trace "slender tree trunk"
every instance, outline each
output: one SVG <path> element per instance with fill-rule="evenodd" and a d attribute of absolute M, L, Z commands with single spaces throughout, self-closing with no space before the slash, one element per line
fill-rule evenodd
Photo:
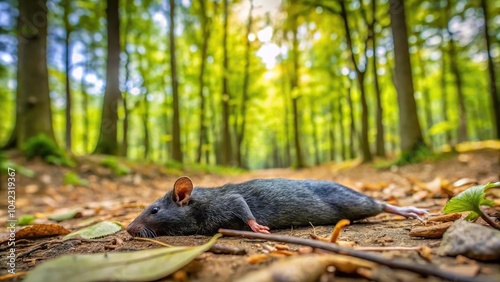
<path fill-rule="evenodd" d="M 18 55 L 16 113 L 16 124 L 13 132 L 18 134 L 10 141 L 15 141 L 15 145 L 19 148 L 28 138 L 43 134 L 54 141 L 52 122 L 51 103 L 49 93 L 49 88 L 46 55 L 47 25 L 47 11 L 46 0 L 35 1 L 21 0 L 18 5 L 19 11 L 17 31 L 18 31 Z"/>
<path fill-rule="evenodd" d="M 132 0 L 126 0 L 125 3 L 126 4 L 125 11 L 125 26 L 123 34 L 124 41 L 123 51 L 125 55 L 125 64 L 124 68 L 125 74 L 125 90 L 122 95 L 123 103 L 124 114 L 122 126 L 122 142 L 121 146 L 120 155 L 126 157 L 128 154 L 128 141 L 129 121 L 129 117 L 130 111 L 127 102 L 129 90 L 128 83 L 130 75 L 129 67 L 130 65 L 130 59 L 131 55 L 128 51 L 127 47 L 128 41 L 128 35 L 130 30 L 131 22 L 131 15 L 130 17 L 131 10 Z"/>
<path fill-rule="evenodd" d="M 380 157 L 385 157 L 386 153 L 385 146 L 385 139 L 383 122 L 383 117 L 382 96 L 379 84 L 379 80 L 377 70 L 377 56 L 376 52 L 377 44 L 376 42 L 377 36 L 375 32 L 375 23 L 377 22 L 376 15 L 376 0 L 371 0 L 372 17 L 373 15 L 372 21 L 370 25 L 370 30 L 372 41 L 371 40 L 372 45 L 373 55 L 372 57 L 374 86 L 376 102 L 376 127 L 377 131 L 376 140 L 376 155 Z"/>
<path fill-rule="evenodd" d="M 223 28 L 223 57 L 222 80 L 222 146 L 222 150 L 221 161 L 223 165 L 231 165 L 233 160 L 232 157 L 233 157 L 231 137 L 230 128 L 230 108 L 231 96 L 229 90 L 228 84 L 229 68 L 228 45 L 228 31 L 229 9 L 229 5 L 228 0 L 223 0 L 224 11 Z"/>
<path fill-rule="evenodd" d="M 457 95 L 457 99 L 459 111 L 458 141 L 459 142 L 463 142 L 467 140 L 467 115 L 465 103 L 465 97 L 463 91 L 463 82 L 462 78 L 458 64 L 458 58 L 453 34 L 447 25 L 446 29 L 450 39 L 448 43 L 449 43 L 449 51 L 448 53 L 450 57 L 450 69 L 455 79 Z M 451 8 L 452 10 L 451 1 L 447 0 L 446 10 L 446 18 L 450 19 Z"/>
<path fill-rule="evenodd" d="M 318 130 L 317 128 L 318 126 L 315 120 L 316 120 L 316 113 L 313 100 L 311 96 L 310 101 L 310 117 L 311 121 L 310 121 L 312 128 L 313 149 L 314 151 L 314 159 L 315 165 L 319 165 L 320 163 L 320 151 L 319 147 L 320 141 L 318 137 Z"/>
<path fill-rule="evenodd" d="M 69 22 L 70 4 L 71 2 L 68 0 L 63 0 L 62 3 L 64 13 L 63 18 L 65 30 L 64 47 L 65 45 L 65 55 L 64 60 L 66 77 L 65 75 L 66 104 L 65 115 L 65 140 L 66 150 L 71 153 L 72 145 L 72 110 L 71 112 L 72 106 L 71 92 L 70 79 L 70 66 L 71 62 L 70 49 L 70 37 L 72 32 L 72 28 Z"/>
<path fill-rule="evenodd" d="M 338 120 L 340 136 L 339 137 L 340 141 L 341 153 L 342 162 L 343 161 L 347 159 L 346 155 L 347 155 L 345 140 L 344 119 L 343 109 L 342 104 L 342 99 L 339 99 L 338 103 L 337 104 L 337 113 L 339 116 L 339 122 Z"/>
<path fill-rule="evenodd" d="M 444 35 L 444 31 L 440 35 L 442 43 L 440 46 L 440 50 L 442 54 L 441 59 L 441 78 L 440 85 L 441 89 L 442 101 L 441 105 L 442 117 L 442 122 L 449 122 L 448 111 L 448 102 L 447 79 L 447 67 L 446 69 L 447 64 L 446 59 L 448 51 L 445 47 L 445 42 L 446 38 Z M 446 30 L 448 23 L 448 14 L 445 9 L 441 9 L 440 18 L 440 27 L 442 31 Z M 450 143 L 452 143 L 452 138 L 451 133 L 448 129 L 444 134 L 444 144 L 448 144 L 454 146 Z"/>
<path fill-rule="evenodd" d="M 412 76 L 412 72 L 409 52 L 407 31 L 405 13 L 404 2 L 400 2 L 399 4 L 390 6 L 391 27 L 393 36 L 395 59 L 395 73 L 396 87 L 398 95 L 399 117 L 400 145 L 403 156 L 411 158 L 414 152 L 418 150 L 421 146 L 425 146 L 417 113 Z"/>
<path fill-rule="evenodd" d="M 347 43 L 352 63 L 357 75 L 356 76 L 360 91 L 360 96 L 362 112 L 361 123 L 360 146 L 362 153 L 363 162 L 370 162 L 372 159 L 372 155 L 370 149 L 368 137 L 368 109 L 366 95 L 366 90 L 364 84 L 364 80 L 367 67 L 366 65 L 363 70 L 360 69 L 358 64 L 357 64 L 354 52 L 354 48 L 351 37 L 347 13 L 344 1 L 339 1 L 341 8 L 341 16 L 343 20 Z M 366 58 L 366 53 L 365 58 L 366 64 L 368 64 Z M 365 53 L 367 49 L 365 45 Z"/>
<path fill-rule="evenodd" d="M 247 31 L 245 39 L 246 41 L 245 54 L 244 77 L 242 91 L 241 109 L 240 114 L 241 121 L 240 127 L 237 132 L 236 144 L 237 154 L 237 162 L 239 167 L 244 167 L 242 157 L 242 144 L 245 136 L 246 118 L 247 103 L 248 97 L 250 76 L 250 72 L 251 56 L 252 48 L 250 40 L 248 38 L 252 31 L 253 16 L 252 15 L 254 6 L 253 4 L 253 0 L 250 0 L 250 8 L 248 18 Z M 275 141 L 277 142 L 277 138 Z"/>
<path fill-rule="evenodd" d="M 107 0 L 106 14 L 107 13 L 108 50 L 106 76 L 106 82 L 101 121 L 99 139 L 94 153 L 114 155 L 118 154 L 117 124 L 118 116 L 118 105 L 121 98 L 121 94 L 119 88 L 120 46 L 119 17 L 119 0 Z"/>
<path fill-rule="evenodd" d="M 484 23 L 484 32 L 487 54 L 488 52 L 488 71 L 490 87 L 490 92 L 495 120 L 496 136 L 497 139 L 500 139 L 500 94 L 498 93 L 494 62 L 493 61 L 493 57 L 491 45 L 491 39 L 489 33 L 489 29 L 488 24 L 489 20 L 487 0 L 481 0 L 481 5 L 483 13 Z"/>
<path fill-rule="evenodd" d="M 329 111 L 331 116 L 328 133 L 329 133 L 330 149 L 330 161 L 335 161 L 336 157 L 336 149 L 335 130 L 335 126 L 337 122 L 335 118 L 335 113 L 337 106 L 339 102 L 336 97 L 335 97 L 331 99 L 330 103 L 330 107 Z M 333 87 L 330 88 L 333 90 Z"/>
<path fill-rule="evenodd" d="M 350 82 L 347 91 L 347 100 L 349 109 L 350 117 L 350 124 L 349 145 L 349 153 L 350 159 L 356 158 L 355 141 L 357 133 L 356 131 L 356 127 L 354 115 L 354 108 L 351 95 L 352 95 L 352 87 Z"/>
<path fill-rule="evenodd" d="M 432 107 L 431 106 L 432 102 L 429 93 L 429 88 L 426 82 L 425 83 L 427 71 L 425 63 L 421 56 L 420 52 L 417 52 L 416 57 L 417 55 L 417 60 L 419 64 L 420 74 L 420 80 L 423 103 L 422 107 L 424 110 L 425 121 L 426 121 L 425 131 L 429 133 L 429 130 L 433 125 Z M 428 137 L 431 144 L 433 144 L 433 136 L 429 135 Z M 419 49 L 423 45 L 418 44 Z"/>
<path fill-rule="evenodd" d="M 86 89 L 85 80 L 87 69 L 87 62 L 86 65 L 83 69 L 82 73 L 82 77 L 80 82 L 80 86 L 82 97 L 82 101 L 83 123 L 83 131 L 82 138 L 84 149 L 84 153 L 87 153 L 91 151 L 91 149 L 89 146 L 90 141 L 89 134 L 90 130 L 89 115 L 89 105 L 88 107 L 89 101 L 89 96 Z"/>
<path fill-rule="evenodd" d="M 292 31 L 293 35 L 292 44 L 292 57 L 293 63 L 290 92 L 291 92 L 292 112 L 293 118 L 294 138 L 295 150 L 296 162 L 295 164 L 297 168 L 305 167 L 305 163 L 303 158 L 302 151 L 300 136 L 301 136 L 300 128 L 298 102 L 300 97 L 299 78 L 299 46 L 298 37 L 297 16 L 293 14 L 292 25 Z"/>
<path fill-rule="evenodd" d="M 208 22 L 205 0 L 200 0 L 200 18 L 202 33 L 201 60 L 199 74 L 198 79 L 199 89 L 200 109 L 199 122 L 200 126 L 196 162 L 201 164 L 203 153 L 208 154 L 206 151 L 207 141 L 207 132 L 206 109 L 206 103 L 204 95 L 204 91 L 205 83 L 204 79 L 205 77 L 205 68 L 207 57 L 209 43 L 209 39 L 211 34 L 211 29 Z"/>
<path fill-rule="evenodd" d="M 291 100 L 289 97 L 288 84 L 289 78 L 284 76 L 288 72 L 286 64 L 281 64 L 281 74 L 282 72 L 281 84 L 283 103 L 284 113 L 283 117 L 284 129 L 284 154 L 283 167 L 290 167 L 291 163 L 291 153 L 290 136 L 289 111 L 289 101 Z M 281 55 L 280 58 L 281 60 L 285 60 Z"/>
<path fill-rule="evenodd" d="M 172 158 L 176 161 L 181 163 L 183 162 L 183 158 L 180 139 L 181 135 L 180 120 L 179 97 L 178 87 L 177 64 L 176 59 L 175 26 L 175 0 L 169 0 L 170 13 L 169 14 L 169 32 L 170 54 L 171 79 L 172 83 L 173 110 L 172 127 Z"/>

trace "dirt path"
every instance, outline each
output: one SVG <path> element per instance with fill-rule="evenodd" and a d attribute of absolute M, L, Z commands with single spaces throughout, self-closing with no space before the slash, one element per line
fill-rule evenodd
<path fill-rule="evenodd" d="M 33 180 L 19 175 L 17 202 L 18 214 L 38 214 L 37 223 L 49 222 L 44 215 L 72 208 L 84 209 L 83 217 L 62 222 L 62 226 L 72 230 L 87 217 L 96 216 L 101 220 L 112 220 L 120 222 L 125 226 L 140 212 L 142 207 L 165 193 L 179 175 L 170 174 L 158 166 L 129 164 L 134 172 L 129 175 L 116 177 L 110 171 L 99 166 L 99 160 L 91 157 L 81 158 L 76 170 L 81 177 L 89 180 L 89 187 L 76 187 L 63 184 L 63 174 L 69 170 L 46 165 L 39 162 L 24 163 L 38 174 Z M 337 181 L 378 199 L 402 205 L 414 205 L 427 208 L 433 214 L 438 214 L 446 201 L 447 197 L 439 193 L 436 187 L 462 179 L 480 183 L 499 181 L 500 174 L 499 151 L 494 149 L 481 149 L 455 155 L 438 161 L 385 170 L 377 170 L 371 165 L 360 165 L 355 163 L 339 165 L 328 165 L 300 170 L 280 169 L 257 171 L 231 176 L 209 175 L 198 173 L 190 175 L 195 185 L 213 187 L 229 182 L 239 182 L 255 178 L 283 177 L 297 179 L 323 179 Z M 238 238 L 222 237 L 217 243 L 245 249 L 249 253 L 245 256 L 206 254 L 186 268 L 184 274 L 192 281 L 230 281 L 252 270 L 263 268 L 276 258 L 270 259 L 261 264 L 254 265 L 247 262 L 249 256 L 263 253 L 264 245 L 274 243 Z M 340 240 L 353 241 L 359 246 L 428 246 L 435 250 L 441 239 L 414 239 L 408 236 L 409 229 L 419 221 L 405 220 L 384 214 L 345 227 Z M 152 243 L 133 240 L 124 230 L 114 236 L 123 239 L 123 243 L 112 250 L 108 249 L 109 242 L 72 241 L 53 245 L 49 248 L 34 251 L 16 261 L 17 272 L 27 271 L 43 261 L 65 254 L 130 251 L 157 247 Z M 314 228 L 306 227 L 284 230 L 274 230 L 272 233 L 307 238 L 312 232 L 328 238 L 332 226 L 319 226 Z M 157 239 L 172 245 L 194 245 L 204 243 L 208 236 L 180 236 L 176 237 L 161 237 Z M 414 251 L 394 251 L 383 253 L 387 256 L 416 263 L 428 263 Z M 493 277 L 500 274 L 499 263 L 479 263 L 481 277 Z M 432 278 L 424 279 L 404 271 L 396 271 L 389 274 L 393 279 L 439 281 Z M 19 254 L 38 244 L 54 238 L 30 240 L 17 244 Z M 459 264 L 455 258 L 433 256 L 432 263 L 438 266 Z M 336 281 L 366 281 L 361 277 L 351 276 L 335 277 Z M 0 276 L 6 272 L 3 255 L 0 261 Z M 0 222 L 6 220 L 6 208 L 2 206 L 0 213 Z M 324 281 L 333 281 L 335 274 L 327 274 Z M 293 251 L 300 246 L 288 245 Z"/>

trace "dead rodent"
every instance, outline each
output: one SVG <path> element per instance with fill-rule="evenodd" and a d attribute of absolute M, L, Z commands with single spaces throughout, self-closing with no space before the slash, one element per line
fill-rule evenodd
<path fill-rule="evenodd" d="M 193 187 L 192 181 L 187 177 L 181 177 L 176 181 L 172 190 L 149 206 L 127 227 L 127 232 L 134 236 L 151 237 L 163 235 L 187 235 L 196 234 L 211 235 L 217 233 L 219 228 L 240 229 L 250 229 L 256 232 L 269 233 L 270 229 L 288 228 L 292 226 L 317 225 L 333 225 L 342 219 L 357 220 L 373 216 L 385 211 L 391 213 L 416 218 L 425 214 L 425 210 L 413 207 L 397 207 L 380 202 L 340 184 L 330 181 L 275 179 L 258 179 L 236 184 L 228 184 L 214 188 L 205 188 Z"/>

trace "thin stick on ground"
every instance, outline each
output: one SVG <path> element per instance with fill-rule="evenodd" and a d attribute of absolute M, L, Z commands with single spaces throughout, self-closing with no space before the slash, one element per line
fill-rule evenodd
<path fill-rule="evenodd" d="M 458 274 L 438 269 L 435 265 L 430 264 L 426 265 L 422 265 L 387 259 L 382 256 L 347 248 L 341 247 L 337 245 L 313 240 L 281 235 L 271 235 L 244 231 L 225 229 L 219 229 L 219 233 L 228 236 L 240 236 L 250 238 L 254 238 L 272 241 L 284 242 L 294 244 L 303 245 L 326 250 L 340 254 L 359 258 L 367 260 L 394 268 L 406 270 L 425 275 L 429 275 L 452 281 L 462 282 L 475 282 L 480 280 L 473 277 Z"/>

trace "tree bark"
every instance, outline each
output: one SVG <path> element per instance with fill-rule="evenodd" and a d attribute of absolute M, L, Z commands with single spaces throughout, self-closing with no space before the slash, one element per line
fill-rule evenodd
<path fill-rule="evenodd" d="M 176 60 L 175 27 L 175 0 L 169 0 L 169 4 L 170 9 L 169 16 L 169 32 L 170 54 L 170 59 L 171 75 L 173 104 L 172 133 L 172 158 L 179 163 L 183 163 L 183 158 L 181 146 L 181 136 L 180 119 L 179 98 L 178 87 L 177 64 Z"/>
<path fill-rule="evenodd" d="M 488 55 L 488 71 L 490 87 L 490 92 L 495 120 L 496 136 L 497 139 L 500 139 L 500 95 L 497 89 L 495 69 L 492 52 L 491 43 L 491 39 L 489 33 L 489 29 L 488 24 L 489 20 L 487 0 L 481 0 L 481 5 L 483 14 L 484 22 L 484 33 L 487 53 Z"/>
<path fill-rule="evenodd" d="M 421 129 L 417 114 L 417 110 L 414 95 L 414 91 L 410 58 L 408 44 L 408 40 L 405 13 L 404 2 L 399 2 L 395 4 L 393 2 L 390 7 L 391 27 L 393 37 L 395 60 L 395 75 L 396 87 L 398 95 L 399 117 L 400 147 L 403 155 L 413 153 L 424 145 Z"/>
<path fill-rule="evenodd" d="M 11 139 L 18 148 L 29 138 L 43 134 L 54 141 L 54 136 L 52 124 L 51 102 L 49 92 L 48 74 L 46 56 L 47 24 L 47 11 L 46 0 L 34 1 L 24 0 L 20 0 L 18 6 L 19 10 L 18 25 L 18 60 L 17 79 L 16 114 L 16 123 L 13 134 L 17 133 L 17 135 Z"/>
<path fill-rule="evenodd" d="M 356 126 L 354 115 L 354 106 L 352 102 L 352 96 L 351 98 L 352 92 L 352 86 L 350 82 L 347 91 L 347 100 L 349 109 L 350 119 L 350 124 L 349 145 L 349 155 L 350 159 L 356 158 L 355 141 L 357 135 Z"/>
<path fill-rule="evenodd" d="M 228 31 L 229 9 L 229 5 L 228 0 L 224 0 L 223 3 L 224 8 L 223 31 L 223 57 L 222 80 L 222 148 L 221 163 L 224 165 L 232 165 L 233 159 L 233 154 L 231 138 L 230 127 L 230 106 L 231 96 L 229 91 L 228 82 L 229 69 L 228 46 Z"/>
<path fill-rule="evenodd" d="M 453 38 L 453 34 L 449 28 L 448 25 L 446 29 L 450 38 L 449 42 L 449 46 L 450 66 L 451 72 L 455 79 L 457 95 L 457 100 L 459 111 L 458 141 L 458 142 L 462 142 L 466 141 L 468 137 L 467 128 L 467 113 L 465 103 L 465 96 L 463 92 L 463 81 L 458 64 L 457 50 L 456 49 L 455 41 Z M 451 10 L 452 9 L 451 2 L 447 0 L 446 10 L 447 17 L 445 17 L 449 19 Z"/>
<path fill-rule="evenodd" d="M 127 157 L 128 153 L 128 139 L 129 123 L 129 119 L 130 111 L 128 107 L 128 96 L 129 90 L 128 83 L 130 75 L 129 67 L 131 54 L 129 53 L 127 48 L 128 36 L 132 22 L 131 19 L 131 10 L 132 0 L 126 0 L 125 3 L 126 4 L 125 11 L 125 25 L 123 35 L 124 40 L 123 41 L 124 45 L 123 47 L 123 51 L 125 55 L 125 63 L 124 67 L 125 75 L 125 90 L 123 93 L 122 98 L 124 113 L 123 121 L 122 126 L 122 143 L 120 149 L 120 155 L 126 157 Z"/>
<path fill-rule="evenodd" d="M 100 127 L 100 133 L 97 145 L 94 153 L 113 155 L 117 155 L 119 151 L 117 132 L 118 108 L 118 104 L 120 103 L 121 95 L 119 88 L 120 47 L 119 16 L 119 0 L 107 0 L 107 6 L 106 11 L 107 15 L 108 49 L 106 76 L 106 82 Z"/>
<path fill-rule="evenodd" d="M 65 37 L 64 41 L 65 51 L 64 61 L 66 77 L 65 75 L 66 104 L 65 115 L 65 142 L 67 152 L 71 152 L 72 144 L 72 120 L 71 116 L 72 112 L 72 100 L 71 96 L 70 73 L 70 66 L 71 62 L 70 51 L 70 37 L 72 32 L 72 28 L 69 22 L 69 17 L 71 1 L 67 0 L 62 0 L 63 9 L 64 13 L 63 18 L 65 30 Z"/>
<path fill-rule="evenodd" d="M 237 163 L 239 167 L 244 167 L 242 156 L 242 145 L 244 138 L 245 134 L 246 120 L 246 115 L 248 95 L 249 88 L 251 56 L 252 48 L 250 40 L 248 38 L 251 33 L 253 20 L 252 15 L 254 6 L 253 4 L 253 0 L 250 0 L 250 6 L 248 18 L 247 31 L 245 39 L 246 40 L 245 53 L 244 77 L 243 82 L 241 103 L 240 118 L 241 120 L 239 128 L 236 134 L 236 148 L 237 150 L 236 155 L 237 159 Z M 277 142 L 277 139 L 274 141 Z"/>
<path fill-rule="evenodd" d="M 377 58 L 376 51 L 377 45 L 376 41 L 375 24 L 377 22 L 376 15 L 376 0 L 372 0 L 371 6 L 372 14 L 372 21 L 369 27 L 373 53 L 372 57 L 374 86 L 376 102 L 376 127 L 377 131 L 376 140 L 376 156 L 385 157 L 386 153 L 385 146 L 385 136 L 383 122 L 383 117 L 382 96 L 379 84 L 379 80 L 377 72 Z"/>
<path fill-rule="evenodd" d="M 373 160 L 372 155 L 370 149 L 368 137 L 368 109 L 366 95 L 366 90 L 364 84 L 364 80 L 368 62 L 363 70 L 360 69 L 358 64 L 357 64 L 353 48 L 354 48 L 351 37 L 348 19 L 347 12 L 344 1 L 339 1 L 341 8 L 341 16 L 343 20 L 344 27 L 346 38 L 351 60 L 355 71 L 356 72 L 356 76 L 360 91 L 360 96 L 362 112 L 361 122 L 360 143 L 360 148 L 362 152 L 362 156 L 363 162 L 369 162 Z M 366 52 L 367 48 L 366 44 L 369 38 L 366 38 L 365 43 L 365 60 L 367 63 Z"/>
<path fill-rule="evenodd" d="M 298 35 L 297 16 L 293 15 L 291 20 L 293 37 L 292 40 L 292 61 L 293 65 L 290 85 L 291 95 L 292 109 L 293 121 L 294 135 L 295 153 L 296 161 L 295 165 L 297 168 L 301 168 L 305 167 L 305 163 L 303 158 L 302 151 L 300 136 L 301 137 L 299 116 L 298 101 L 300 97 L 299 78 L 299 48 Z"/>
<path fill-rule="evenodd" d="M 208 155 L 206 151 L 208 144 L 206 144 L 208 140 L 207 133 L 206 108 L 206 103 L 204 95 L 205 79 L 205 72 L 208 49 L 211 32 L 207 15 L 206 6 L 205 0 L 200 0 L 200 19 L 202 34 L 201 59 L 199 74 L 198 78 L 199 90 L 200 108 L 199 123 L 200 127 L 196 161 L 197 163 L 201 163 L 202 157 L 204 153 Z"/>

